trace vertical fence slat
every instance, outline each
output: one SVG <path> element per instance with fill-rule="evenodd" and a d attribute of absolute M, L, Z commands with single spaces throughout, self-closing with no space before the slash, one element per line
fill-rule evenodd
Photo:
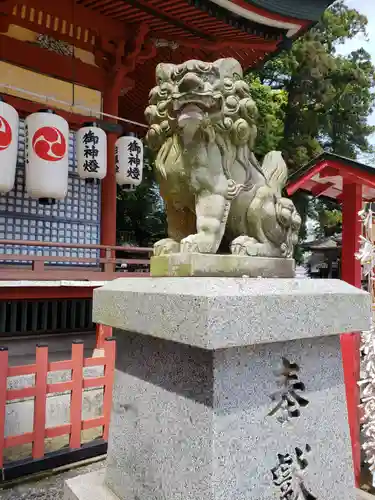
<path fill-rule="evenodd" d="M 42 306 L 41 326 L 42 331 L 45 332 L 48 330 L 48 317 L 49 301 L 43 301 Z"/>
<path fill-rule="evenodd" d="M 38 309 L 39 303 L 34 301 L 31 304 L 31 313 L 32 317 L 31 324 L 31 329 L 32 333 L 34 333 L 38 331 Z"/>
<path fill-rule="evenodd" d="M 67 300 L 63 300 L 62 302 L 61 300 L 61 329 L 63 330 L 67 329 L 67 307 L 68 305 Z"/>
<path fill-rule="evenodd" d="M 70 326 L 72 329 L 73 330 L 77 330 L 76 321 L 76 311 L 77 301 L 74 299 L 71 300 L 70 317 L 70 322 L 71 322 Z"/>
<path fill-rule="evenodd" d="M 0 347 L 0 468 L 4 467 L 3 466 L 3 459 L 4 445 L 5 429 L 6 405 L 7 380 L 8 368 L 8 349 L 5 347 Z"/>
<path fill-rule="evenodd" d="M 83 373 L 84 351 L 84 346 L 82 341 L 74 341 L 72 347 L 72 365 L 73 365 L 71 377 L 73 383 L 72 386 L 70 406 L 70 420 L 71 424 L 70 445 L 69 443 L 71 449 L 75 449 L 80 448 L 81 444 L 82 411 Z"/>
<path fill-rule="evenodd" d="M 32 455 L 33 459 L 38 459 L 44 457 L 45 445 L 44 441 L 45 437 L 46 411 L 47 387 L 48 361 L 48 347 L 45 345 L 37 345 L 36 352 L 36 366 L 35 381 L 36 393 L 34 401 L 34 435 Z"/>
<path fill-rule="evenodd" d="M 27 327 L 28 309 L 28 305 L 29 305 L 28 301 L 25 300 L 23 301 L 22 302 L 21 322 L 21 326 L 20 330 L 22 334 L 27 332 Z"/>
<path fill-rule="evenodd" d="M 109 436 L 109 429 L 111 412 L 112 404 L 112 397 L 114 378 L 115 365 L 116 351 L 116 344 L 115 337 L 109 337 L 105 339 L 104 345 L 106 361 L 105 370 L 105 383 L 104 387 L 103 408 L 103 414 L 105 422 L 103 432 L 103 439 L 107 441 Z"/>
<path fill-rule="evenodd" d="M 12 334 L 16 334 L 17 332 L 17 323 L 18 311 L 18 307 L 21 303 L 18 301 L 12 301 L 11 304 L 10 323 L 10 333 Z"/>
<path fill-rule="evenodd" d="M 0 332 L 4 334 L 7 333 L 6 330 L 6 321 L 7 315 L 6 313 L 7 305 L 6 301 L 0 301 Z"/>
<path fill-rule="evenodd" d="M 57 330 L 58 318 L 58 304 L 57 300 L 53 300 L 51 304 L 52 304 L 51 308 L 51 317 L 52 315 L 51 322 L 51 328 L 53 332 L 53 333 Z"/>
<path fill-rule="evenodd" d="M 86 307 L 86 302 L 84 299 L 80 301 L 80 305 L 79 326 L 81 330 L 82 328 L 82 331 L 85 327 Z"/>

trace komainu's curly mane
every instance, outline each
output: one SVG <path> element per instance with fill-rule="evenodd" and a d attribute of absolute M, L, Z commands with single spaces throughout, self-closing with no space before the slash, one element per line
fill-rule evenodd
<path fill-rule="evenodd" d="M 258 116 L 257 106 L 251 96 L 249 85 L 242 79 L 242 71 L 237 61 L 233 60 L 233 70 L 228 74 L 221 74 L 223 60 L 219 60 L 214 63 L 203 63 L 199 61 L 190 61 L 178 66 L 167 64 L 159 64 L 156 71 L 158 84 L 150 91 L 150 105 L 146 108 L 145 115 L 150 126 L 146 138 L 149 147 L 156 152 L 156 168 L 163 177 L 167 176 L 166 165 L 172 166 L 181 157 L 183 146 L 179 138 L 182 130 L 178 127 L 177 115 L 180 108 L 175 106 L 175 101 L 185 97 L 179 91 L 181 80 L 188 71 L 198 75 L 204 82 L 204 91 L 196 94 L 202 99 L 202 103 L 209 103 L 205 107 L 205 118 L 201 126 L 200 133 L 195 139 L 205 143 L 215 141 L 221 153 L 223 160 L 223 168 L 227 177 L 231 179 L 231 167 L 234 161 L 239 162 L 248 173 L 247 178 L 251 176 L 251 170 L 256 169 L 262 174 L 269 183 L 276 180 L 279 185 L 284 185 L 287 177 L 285 166 L 269 171 L 263 171 L 252 152 L 257 135 L 256 121 Z M 194 99 L 194 92 L 189 91 L 189 97 Z M 217 77 L 209 79 L 210 75 Z"/>
<path fill-rule="evenodd" d="M 180 65 L 159 64 L 156 71 L 157 85 L 150 91 L 150 103 L 145 112 L 149 127 L 146 139 L 149 146 L 156 154 L 155 164 L 163 197 L 166 202 L 169 238 L 162 240 L 155 245 L 155 254 L 182 252 L 216 253 L 223 238 L 229 240 L 232 253 L 275 257 L 291 255 L 301 221 L 292 202 L 282 197 L 281 193 L 287 178 L 287 168 L 280 152 L 268 152 L 261 166 L 252 153 L 257 134 L 256 122 L 258 111 L 247 83 L 243 80 L 241 65 L 235 59 L 221 59 L 212 63 L 193 60 Z"/>

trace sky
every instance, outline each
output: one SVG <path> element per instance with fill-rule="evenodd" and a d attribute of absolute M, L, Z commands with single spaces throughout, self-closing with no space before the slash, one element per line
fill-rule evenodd
<path fill-rule="evenodd" d="M 369 36 L 369 42 L 362 36 L 358 36 L 354 39 L 350 40 L 340 48 L 339 52 L 346 54 L 361 47 L 363 47 L 372 57 L 373 62 L 375 63 L 375 9 L 374 0 L 346 0 L 346 4 L 350 7 L 354 8 L 364 15 L 368 18 L 368 25 L 367 29 Z M 370 118 L 368 122 L 375 126 L 375 111 Z M 375 134 L 372 141 L 375 145 Z"/>

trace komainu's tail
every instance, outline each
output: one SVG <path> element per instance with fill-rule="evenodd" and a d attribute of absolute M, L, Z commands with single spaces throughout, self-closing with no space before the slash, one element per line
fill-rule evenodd
<path fill-rule="evenodd" d="M 284 160 L 280 151 L 271 151 L 265 155 L 262 165 L 262 171 L 264 175 L 268 185 L 276 191 L 280 196 L 282 190 L 286 183 L 288 177 L 288 173 L 287 166 Z"/>

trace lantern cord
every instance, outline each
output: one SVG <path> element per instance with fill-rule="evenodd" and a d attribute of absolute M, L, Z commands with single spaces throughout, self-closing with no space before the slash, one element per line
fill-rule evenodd
<path fill-rule="evenodd" d="M 46 103 L 54 102 L 54 103 L 63 105 L 72 109 L 72 103 L 54 98 L 55 97 L 48 96 L 30 91 L 25 89 L 8 84 L 0 83 L 0 87 L 18 92 L 28 96 L 40 99 L 44 99 Z M 87 115 L 92 116 L 100 116 L 117 120 L 124 123 L 129 123 L 129 124 L 144 128 L 149 128 L 146 124 L 113 115 L 77 104 L 75 104 L 74 107 L 85 111 Z"/>

